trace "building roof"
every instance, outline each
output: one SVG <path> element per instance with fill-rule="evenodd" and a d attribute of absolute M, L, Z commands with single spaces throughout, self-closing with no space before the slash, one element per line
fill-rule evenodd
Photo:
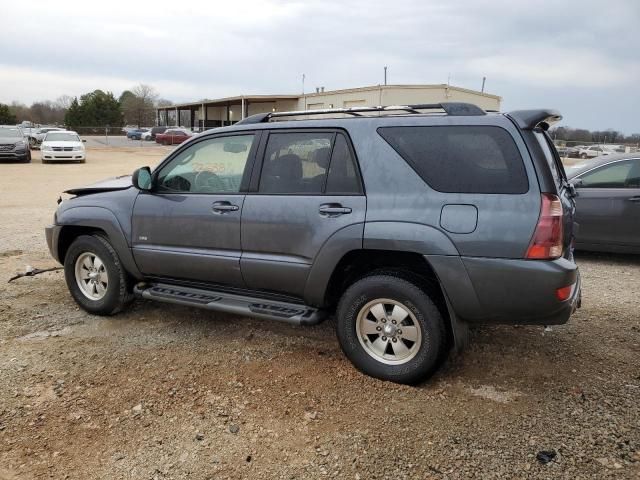
<path fill-rule="evenodd" d="M 164 107 L 158 107 L 159 110 L 164 109 L 198 107 L 204 104 L 209 106 L 216 105 L 224 106 L 233 103 L 238 103 L 244 100 L 251 103 L 266 102 L 274 102 L 280 100 L 297 100 L 303 97 L 310 98 L 321 96 L 373 91 L 397 89 L 403 89 L 407 90 L 416 89 L 447 89 L 476 95 L 494 99 L 500 101 L 502 97 L 478 91 L 444 84 L 395 84 L 393 85 L 377 85 L 335 90 L 327 90 L 319 92 L 312 91 L 308 93 L 292 95 L 288 94 L 284 95 L 243 95 L 213 99 L 205 99 L 198 101 L 174 104 Z"/>

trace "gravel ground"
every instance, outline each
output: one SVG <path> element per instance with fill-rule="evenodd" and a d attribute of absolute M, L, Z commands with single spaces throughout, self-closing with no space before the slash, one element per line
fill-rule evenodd
<path fill-rule="evenodd" d="M 93 317 L 78 309 L 68 294 L 61 271 L 1 284 L 26 265 L 55 266 L 47 252 L 42 229 L 51 219 L 60 190 L 157 163 L 167 149 L 89 149 L 86 165 L 0 165 L 0 309 L 0 479 L 124 479 L 351 478 L 483 479 L 500 478 L 573 479 L 640 479 L 640 257 L 586 254 L 577 255 L 583 278 L 583 306 L 567 325 L 552 328 L 495 326 L 472 329 L 470 347 L 449 361 L 433 379 L 417 387 L 397 386 L 360 375 L 341 354 L 330 322 L 305 328 L 141 301 L 123 314 L 108 319 Z M 542 451 L 555 451 L 555 457 L 545 465 L 535 457 Z"/>

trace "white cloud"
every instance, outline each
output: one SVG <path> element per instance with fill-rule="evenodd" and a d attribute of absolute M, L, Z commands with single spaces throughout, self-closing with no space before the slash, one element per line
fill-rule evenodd
<path fill-rule="evenodd" d="M 3 4 L 3 27 L 0 31 L 0 101 L 20 100 L 27 103 L 64 94 L 77 95 L 99 88 L 119 92 L 143 81 L 156 87 L 162 97 L 182 101 L 250 93 L 291 93 L 300 91 L 300 76 L 306 73 L 308 89 L 322 85 L 332 89 L 381 83 L 383 65 L 388 65 L 391 83 L 444 83 L 450 73 L 453 84 L 478 89 L 485 75 L 490 93 L 500 94 L 511 108 L 535 102 L 562 104 L 567 116 L 586 118 L 584 97 L 600 98 L 604 105 L 611 92 L 626 99 L 617 120 L 629 130 L 640 129 L 634 125 L 640 101 L 636 86 L 640 81 L 640 35 L 636 34 L 640 10 L 639 0 L 608 0 L 606 6 L 595 0 L 482 1 L 366 0 L 242 0 L 228 1 L 192 0 L 185 2 L 158 0 L 151 4 L 133 4 L 129 1 L 90 2 L 85 0 L 34 0 Z M 597 106 L 592 101 L 588 115 Z"/>

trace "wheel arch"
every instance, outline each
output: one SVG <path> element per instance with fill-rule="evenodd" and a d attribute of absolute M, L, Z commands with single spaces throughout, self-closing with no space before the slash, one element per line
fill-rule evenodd
<path fill-rule="evenodd" d="M 370 275 L 389 274 L 402 278 L 415 284 L 429 294 L 439 310 L 444 320 L 449 345 L 454 347 L 455 351 L 459 351 L 467 344 L 467 326 L 456 314 L 445 288 L 436 269 L 425 255 L 417 252 L 407 251 L 367 249 L 357 249 L 350 251 L 343 255 L 336 265 L 327 284 L 325 295 L 324 304 L 329 307 L 335 306 L 343 292 L 351 285 L 360 279 Z"/>
<path fill-rule="evenodd" d="M 135 262 L 125 235 L 115 215 L 108 208 L 83 206 L 66 209 L 58 215 L 57 222 L 61 227 L 57 243 L 57 252 L 59 261 L 64 264 L 65 255 L 73 241 L 80 235 L 88 235 L 99 234 L 105 237 L 113 247 L 128 274 L 138 279 L 143 278 Z"/>

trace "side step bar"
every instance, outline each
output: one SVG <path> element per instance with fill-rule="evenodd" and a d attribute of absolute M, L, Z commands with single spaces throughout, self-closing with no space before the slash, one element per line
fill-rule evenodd
<path fill-rule="evenodd" d="M 315 325 L 326 318 L 326 312 L 303 304 L 269 300 L 242 295 L 160 283 L 153 284 L 139 284 L 134 287 L 135 295 L 147 299 L 176 304 L 195 307 L 253 317 L 282 321 L 297 325 Z"/>

